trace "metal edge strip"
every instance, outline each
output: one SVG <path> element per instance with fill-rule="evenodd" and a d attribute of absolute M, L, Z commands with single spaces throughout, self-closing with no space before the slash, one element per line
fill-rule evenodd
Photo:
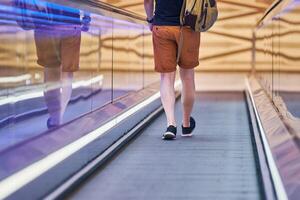
<path fill-rule="evenodd" d="M 142 121 L 135 127 L 111 146 L 104 152 L 101 154 L 88 164 L 82 169 L 75 174 L 69 179 L 56 189 L 45 197 L 44 199 L 47 200 L 57 199 L 61 198 L 66 194 L 81 183 L 83 181 L 89 177 L 93 172 L 95 170 L 100 167 L 108 161 L 123 147 L 127 144 L 140 133 L 140 131 L 150 123 L 155 117 L 161 113 L 163 109 L 162 106 L 155 110 L 155 111 Z"/>
<path fill-rule="evenodd" d="M 251 101 L 249 91 L 245 91 L 246 101 L 248 109 L 248 112 L 250 120 L 252 126 L 251 127 L 254 141 L 252 142 L 254 143 L 256 152 L 258 156 L 257 163 L 258 161 L 260 176 L 261 176 L 261 180 L 260 184 L 262 185 L 263 189 L 264 199 L 269 200 L 276 200 L 276 197 L 272 180 L 269 167 L 268 165 L 264 147 L 262 143 L 262 139 L 259 130 L 257 123 L 257 119 L 254 112 L 254 106 Z"/>
<path fill-rule="evenodd" d="M 73 154 L 89 144 L 98 138 L 102 135 L 107 131 L 116 126 L 129 116 L 135 113 L 143 108 L 160 97 L 160 91 L 151 96 L 147 99 L 141 102 L 115 118 L 93 131 L 79 139 L 52 153 L 44 158 L 28 166 L 5 179 L 0 182 L 0 199 L 4 199 L 6 198 L 24 186 L 52 168 Z M 174 86 L 177 90 L 181 84 L 180 80 L 175 82 Z"/>
<path fill-rule="evenodd" d="M 146 17 L 143 16 L 129 10 L 119 8 L 108 3 L 102 2 L 101 1 L 89 0 L 81 1 L 83 0 L 71 0 L 67 1 L 55 0 L 47 0 L 47 1 L 60 4 L 63 5 L 69 6 L 75 3 L 75 4 L 79 5 L 79 4 L 95 8 L 103 9 L 103 10 L 115 13 L 131 18 L 138 20 L 146 24 Z"/>
<path fill-rule="evenodd" d="M 5 179 L 0 182 L 0 199 L 4 199 L 22 187 L 59 163 L 71 155 L 90 143 L 96 139 L 110 129 L 114 127 L 128 116 L 136 112 L 153 101 L 160 97 L 159 91 L 153 95 L 149 98 L 112 120 L 95 130 L 79 139 L 68 145 L 60 149 L 40 160 L 36 162 L 17 172 L 9 177 Z"/>
<path fill-rule="evenodd" d="M 246 87 L 246 88 L 250 96 L 254 111 L 257 121 L 258 127 L 260 131 L 260 136 L 262 139 L 263 144 L 266 155 L 267 160 L 271 175 L 276 195 L 278 200 L 288 200 L 288 196 L 287 195 L 282 181 L 277 167 L 272 154 L 269 144 L 267 140 L 265 131 L 264 131 L 262 123 L 257 109 L 251 89 L 251 88 L 248 77 L 245 79 Z"/>
<path fill-rule="evenodd" d="M 0 200 L 8 197 L 14 193 L 52 168 L 81 149 L 97 139 L 107 131 L 119 124 L 129 116 L 135 113 L 145 107 L 159 98 L 160 98 L 160 92 L 157 92 L 145 100 L 134 106 L 125 112 L 93 131 L 79 139 L 50 154 L 44 158 L 28 166 L 5 179 L 0 182 Z M 177 91 L 181 84 L 180 80 L 175 82 L 174 88 L 175 87 Z"/>
<path fill-rule="evenodd" d="M 265 12 L 260 20 L 258 20 L 257 25 L 259 27 L 260 27 L 267 16 L 280 4 L 283 0 L 278 0 L 274 1 L 271 5 Z"/>
<path fill-rule="evenodd" d="M 256 27 L 257 30 L 266 24 L 270 21 L 272 20 L 269 20 L 275 17 L 285 10 L 289 5 L 292 5 L 292 3 L 297 3 L 297 1 L 295 0 L 277 0 L 272 3 L 272 4 L 266 11 L 260 20 L 258 20 Z"/>
<path fill-rule="evenodd" d="M 144 119 L 132 129 L 117 141 L 106 150 L 89 163 L 86 166 L 76 173 L 65 182 L 53 191 L 47 195 L 44 199 L 45 200 L 61 199 L 75 188 L 81 184 L 81 182 L 90 177 L 94 171 L 106 163 L 112 158 L 123 148 L 132 141 L 135 137 L 142 133 L 140 131 L 148 125 L 163 111 L 163 107 L 161 106 Z M 181 94 L 178 92 L 176 95 L 176 99 L 180 97 Z"/>

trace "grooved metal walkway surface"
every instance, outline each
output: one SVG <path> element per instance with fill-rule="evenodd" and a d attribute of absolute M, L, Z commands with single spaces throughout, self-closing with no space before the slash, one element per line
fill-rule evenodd
<path fill-rule="evenodd" d="M 161 141 L 161 135 L 165 128 L 165 116 L 162 114 L 143 130 L 143 133 L 132 142 L 102 169 L 97 172 L 67 198 L 72 199 L 86 199 L 129 200 L 181 199 L 185 200 L 194 199 L 220 199 L 225 200 L 244 199 L 255 200 L 260 199 L 260 187 L 258 183 L 258 176 L 256 171 L 255 158 L 252 145 L 246 105 L 243 93 L 198 93 L 196 99 L 193 115 L 197 122 L 195 134 L 192 138 L 180 138 L 180 128 L 177 140 L 173 141 Z M 176 103 L 178 128 L 181 124 L 181 108 L 180 101 Z"/>

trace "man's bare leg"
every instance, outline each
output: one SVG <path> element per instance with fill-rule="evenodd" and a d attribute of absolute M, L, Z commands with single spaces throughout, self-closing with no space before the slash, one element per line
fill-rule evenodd
<path fill-rule="evenodd" d="M 172 125 L 176 127 L 175 112 L 175 93 L 174 84 L 175 80 L 176 72 L 171 72 L 169 73 L 161 73 L 161 80 L 160 85 L 161 99 L 167 119 L 167 126 L 168 126 Z"/>
<path fill-rule="evenodd" d="M 180 68 L 180 75 L 182 83 L 182 91 L 181 100 L 183 108 L 183 126 L 185 127 L 189 127 L 190 125 L 190 118 L 194 103 L 195 95 L 195 86 L 194 73 L 194 69 L 186 69 Z"/>

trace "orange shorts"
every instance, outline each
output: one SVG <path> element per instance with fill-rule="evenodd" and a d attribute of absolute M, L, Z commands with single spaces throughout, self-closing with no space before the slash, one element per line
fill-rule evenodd
<path fill-rule="evenodd" d="M 155 71 L 162 73 L 172 72 L 176 71 L 177 62 L 176 64 L 178 47 L 180 35 L 180 26 L 154 26 L 152 31 L 153 39 L 154 56 L 155 66 Z M 200 33 L 194 31 L 188 27 L 183 27 L 183 44 L 180 57 L 179 56 L 179 61 L 178 65 L 182 68 L 187 69 L 191 69 L 197 67 L 199 64 L 199 59 L 200 37 Z"/>
<path fill-rule="evenodd" d="M 81 31 L 79 27 L 75 26 L 57 26 L 50 30 L 36 29 L 34 33 L 35 42 L 36 46 L 38 60 L 37 61 L 38 64 L 44 67 L 53 68 L 61 67 L 63 72 L 71 72 L 78 71 L 79 69 L 80 46 L 81 40 Z"/>

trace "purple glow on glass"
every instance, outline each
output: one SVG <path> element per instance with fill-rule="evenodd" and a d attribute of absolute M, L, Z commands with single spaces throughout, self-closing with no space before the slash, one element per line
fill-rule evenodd
<path fill-rule="evenodd" d="M 274 18 L 279 18 L 296 9 L 300 6 L 300 0 L 295 0 L 291 2 L 286 6 L 286 7 L 273 17 Z"/>
<path fill-rule="evenodd" d="M 57 20 L 66 21 L 70 21 L 70 22 L 78 20 L 75 18 L 70 16 L 66 16 L 54 14 L 50 13 L 52 14 L 37 11 L 27 10 L 27 13 L 35 20 L 49 24 L 49 20 L 48 19 L 49 15 L 51 15 L 52 19 Z M 20 16 L 24 10 L 18 8 L 6 6 L 0 6 L 0 11 L 2 11 L 6 13 L 2 16 L 0 16 L 2 18 L 8 17 L 10 14 L 12 18 L 13 16 L 15 20 L 20 18 Z M 59 22 L 62 23 L 66 23 L 64 22 Z"/>
<path fill-rule="evenodd" d="M 133 30 L 138 30 L 140 31 L 147 27 L 144 25 L 138 24 L 124 20 L 116 19 L 111 18 L 111 17 L 93 14 L 92 19 L 92 25 L 95 29 L 96 27 L 103 28 L 112 28 L 112 23 L 114 28 L 128 30 L 128 29 Z M 2 5 L 0 5 L 0 11 L 2 11 L 6 14 L 0 14 L 0 19 L 6 19 L 2 22 L 5 24 L 16 24 L 14 23 L 9 23 L 9 20 L 13 21 L 20 20 L 21 20 L 21 16 L 22 9 L 19 9 L 8 6 Z M 34 11 L 28 11 L 28 14 L 33 16 L 35 22 L 42 25 L 49 26 L 54 25 L 53 22 L 48 20 L 47 17 L 47 13 L 40 12 Z M 72 23 L 72 20 L 75 24 L 77 19 L 73 17 L 53 14 L 51 16 L 58 21 L 54 21 L 55 25 L 63 25 Z M 77 9 L 69 9 L 66 7 L 62 7 L 63 9 L 75 11 Z M 60 6 L 56 5 L 55 4 L 56 8 Z M 67 22 L 63 22 L 65 21 L 69 21 L 69 23 Z M 51 4 L 53 7 L 54 5 Z"/>

